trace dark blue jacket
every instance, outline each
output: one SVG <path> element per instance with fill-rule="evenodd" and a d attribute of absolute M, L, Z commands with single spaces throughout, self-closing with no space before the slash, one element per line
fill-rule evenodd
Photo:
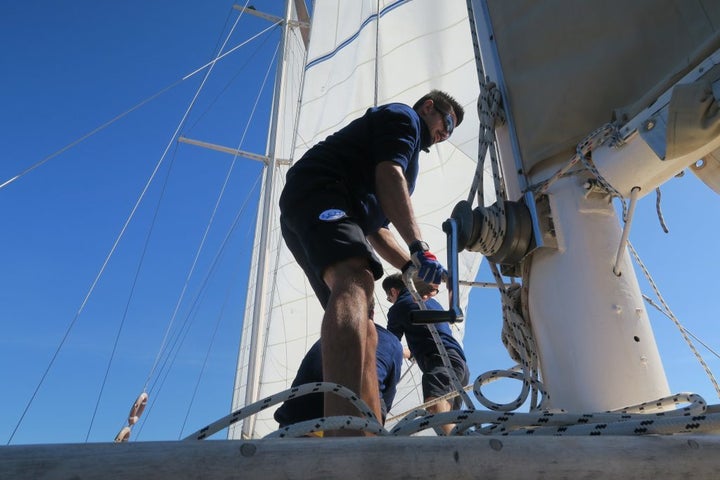
<path fill-rule="evenodd" d="M 377 370 L 383 419 L 392 406 L 401 372 L 402 364 L 402 345 L 394 335 L 379 325 L 375 324 L 378 334 L 377 361 Z M 286 401 L 276 410 L 274 417 L 281 427 L 302 421 L 324 417 L 324 394 L 318 393 L 303 396 Z M 309 383 L 323 382 L 321 348 L 319 339 L 311 348 L 302 361 L 292 385 L 293 387 Z"/>
<path fill-rule="evenodd" d="M 421 370 L 425 372 L 424 360 L 427 355 L 437 354 L 437 348 L 431 334 L 426 325 L 417 325 L 410 323 L 409 312 L 420 309 L 407 289 L 403 289 L 397 300 L 388 311 L 388 330 L 394 334 L 399 340 L 405 335 L 410 352 L 417 362 Z M 453 337 L 448 323 L 439 323 L 435 325 L 443 344 L 447 350 L 454 349 L 465 360 L 464 352 L 458 341 Z M 442 306 L 435 300 L 431 298 L 424 302 L 428 310 L 443 310 Z"/>

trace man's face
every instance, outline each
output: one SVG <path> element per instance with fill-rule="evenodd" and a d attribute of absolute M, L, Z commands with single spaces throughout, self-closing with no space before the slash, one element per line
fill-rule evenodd
<path fill-rule="evenodd" d="M 419 114 L 428 126 L 432 140 L 432 144 L 439 143 L 449 138 L 457 122 L 457 118 L 451 108 L 447 111 L 438 107 L 433 100 L 429 99 L 425 101 L 420 109 Z"/>

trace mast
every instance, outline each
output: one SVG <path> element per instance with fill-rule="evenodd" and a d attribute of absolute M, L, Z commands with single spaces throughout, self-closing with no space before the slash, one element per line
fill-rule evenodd
<path fill-rule="evenodd" d="M 286 5 L 285 17 L 283 25 L 278 60 L 268 143 L 268 162 L 265 167 L 263 185 L 263 197 L 261 206 L 262 218 L 260 228 L 257 271 L 256 272 L 253 305 L 252 325 L 247 383 L 245 394 L 245 405 L 249 404 L 257 400 L 262 363 L 261 358 L 261 349 L 264 344 L 265 322 L 267 315 L 267 304 L 266 285 L 268 284 L 269 272 L 267 255 L 268 249 L 262 247 L 268 244 L 268 232 L 274 212 L 273 203 L 275 183 L 275 175 L 277 167 L 276 150 L 276 141 L 279 117 L 284 90 L 284 80 L 286 60 L 285 56 L 286 44 L 291 26 L 292 8 L 292 0 L 287 0 Z M 255 418 L 253 417 L 243 422 L 242 436 L 249 439 L 253 430 Z"/>

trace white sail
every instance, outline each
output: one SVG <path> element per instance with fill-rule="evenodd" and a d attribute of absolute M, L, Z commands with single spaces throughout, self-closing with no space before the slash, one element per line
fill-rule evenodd
<path fill-rule="evenodd" d="M 292 102 L 284 112 L 286 116 L 278 131 L 276 148 L 296 160 L 310 147 L 363 113 L 368 107 L 389 102 L 412 103 L 433 88 L 448 91 L 466 108 L 465 120 L 448 141 L 433 147 L 430 154 L 421 155 L 421 170 L 412 201 L 424 236 L 441 259 L 445 258 L 446 240 L 441 225 L 458 201 L 465 199 L 476 167 L 478 144 L 478 120 L 475 106 L 478 94 L 478 81 L 465 0 L 445 1 L 439 9 L 435 0 L 364 1 L 352 2 L 318 1 L 314 4 L 310 44 L 304 74 L 302 97 L 296 131 L 288 119 L 293 116 Z M 276 225 L 272 228 L 267 247 L 256 244 L 255 249 L 267 249 L 269 283 L 265 295 L 264 315 L 260 319 L 259 336 L 252 340 L 253 322 L 258 320 L 253 309 L 261 306 L 254 303 L 254 291 L 249 292 L 233 409 L 289 387 L 303 355 L 318 338 L 323 311 L 299 268 L 286 250 Z M 417 375 L 404 375 L 391 415 L 422 403 L 422 397 L 413 380 Z M 243 426 L 243 434 L 252 437 L 262 436 L 278 428 L 269 409 Z M 460 278 L 473 280 L 479 267 L 481 255 L 469 255 L 461 257 Z M 259 384 L 248 387 L 250 355 L 259 358 Z M 280 166 L 273 171 L 276 176 L 274 199 L 281 189 L 287 167 Z M 381 294 L 376 300 L 380 306 L 375 321 L 385 323 L 379 312 L 389 307 Z M 278 212 L 276 199 L 266 214 L 276 221 Z M 292 88 L 299 87 L 300 77 L 287 79 Z M 462 304 L 467 304 L 468 290 L 461 291 Z M 293 152 L 286 149 L 291 137 L 295 139 Z M 238 427 L 230 431 L 230 438 L 239 438 Z"/>
<path fill-rule="evenodd" d="M 572 172 L 552 185 L 548 209 L 559 246 L 532 252 L 528 308 L 540 355 L 542 379 L 556 407 L 584 413 L 566 423 L 562 421 L 532 435 L 440 438 L 386 438 L 309 442 L 303 440 L 121 444 L 8 445 L 0 448 L 0 462 L 13 478 L 33 478 L 45 475 L 98 476 L 98 472 L 142 472 L 145 477 L 197 478 L 241 471 L 250 477 L 285 478 L 292 476 L 424 477 L 474 478 L 477 464 L 501 478 L 587 476 L 589 471 L 601 478 L 716 478 L 719 445 L 717 404 L 697 415 L 688 411 L 627 422 L 626 414 L 613 425 L 593 413 L 652 398 L 666 388 L 653 349 L 652 335 L 627 254 L 618 280 L 611 269 L 622 228 L 603 189 L 584 193 L 585 171 Z M 265 181 L 255 243 L 234 404 L 238 407 L 288 387 L 302 355 L 317 338 L 322 311 L 285 247 L 276 226 L 277 201 L 288 163 L 372 105 L 394 100 L 410 103 L 431 88 L 446 89 L 466 106 L 467 117 L 452 138 L 421 157 L 422 173 L 413 199 L 431 248 L 443 257 L 444 237 L 438 229 L 455 203 L 466 195 L 477 157 L 477 78 L 464 1 L 413 0 L 397 1 L 316 1 L 313 40 L 308 55 L 295 4 L 288 9 L 280 79 L 276 91 Z M 498 127 L 507 185 L 526 174 L 532 184 L 543 180 L 573 154 L 575 144 L 607 118 L 611 108 L 637 117 L 622 129 L 632 138 L 619 149 L 604 143 L 593 150 L 592 159 L 601 174 L 624 192 L 640 183 L 646 192 L 686 165 L 717 191 L 719 135 L 702 135 L 709 143 L 675 157 L 659 158 L 656 120 L 667 120 L 667 105 L 658 107 L 657 96 L 670 98 L 678 80 L 690 86 L 707 73 L 714 85 L 713 108 L 720 93 L 720 9 L 716 0 L 611 0 L 607 2 L 471 0 L 478 18 L 488 13 L 480 48 L 499 48 L 495 66 L 491 54 L 482 58 L 486 74 L 501 87 L 508 123 Z M 76 278 L 85 279 L 79 256 L 70 255 L 61 237 L 68 227 L 33 228 L 59 210 L 47 209 L 60 192 L 86 193 L 91 190 L 77 167 L 62 191 L 51 169 L 41 188 L 5 189 L 5 206 L 36 205 L 26 220 L 11 214 L 3 250 L 7 298 L 32 275 L 39 286 L 49 281 L 65 295 Z M 697 327 L 713 326 L 712 277 L 718 259 L 712 246 L 714 210 L 707 197 L 674 197 L 676 221 L 692 218 L 684 227 L 693 234 L 675 236 L 674 245 L 657 241 L 656 261 L 680 267 L 662 280 L 676 291 L 693 288 L 686 316 L 696 315 Z M 19 379 L 36 375 L 29 366 L 63 312 L 50 297 L 36 294 L 25 304 L 54 304 L 48 323 L 38 323 L 12 306 L 5 309 L 4 357 L 15 394 L 7 396 L 7 413 L 25 390 Z M 81 368 L 57 372 L 47 420 L 21 440 L 73 439 L 61 422 L 76 418 L 88 397 L 72 387 L 77 376 L 86 383 L 100 363 L 83 353 Z M 232 426 L 228 435 L 258 438 L 276 427 L 269 409 L 258 420 Z M 679 358 L 680 342 L 667 347 L 665 360 L 678 363 L 676 385 L 687 391 L 694 373 Z M 391 416 L 420 401 L 416 388 L 407 381 Z M 462 259 L 461 278 L 472 279 L 482 256 L 474 254 Z M 153 336 L 153 322 L 145 320 L 132 336 L 136 344 Z M 467 415 L 485 426 L 504 416 L 480 410 Z M 654 47 L 631 55 L 623 54 L 626 39 Z M 489 343 L 467 353 L 489 352 L 495 339 L 484 321 L 482 336 Z M 554 435 L 567 427 L 591 433 L 585 438 Z M 653 433 L 635 437 L 605 434 L 625 423 L 625 433 Z M 90 235 L 79 242 L 75 233 L 71 241 L 86 250 L 95 242 Z M 526 186 L 510 185 L 509 198 L 518 199 Z M 10 101 L 8 133 L 19 119 Z M 53 269 L 54 259 L 68 260 L 64 269 Z M 114 324 L 105 314 L 92 326 Z M 705 156 L 706 165 L 691 164 L 694 155 Z M 41 118 L 33 118 L 33 135 L 40 131 Z M 516 421 L 544 414 L 513 414 Z M 512 127 L 518 143 L 507 149 Z M 167 286 L 169 269 L 155 283 Z M 203 403 L 203 423 L 213 408 Z M 26 337 L 16 335 L 18 325 L 25 325 Z M 18 355 L 17 344 L 33 355 Z M 378 311 L 388 306 L 380 295 Z M 55 252 L 51 259 L 39 245 Z M 496 358 L 478 365 L 497 365 Z M 569 105 L 577 117 L 566 115 Z M 170 402 L 183 403 L 175 394 Z"/>

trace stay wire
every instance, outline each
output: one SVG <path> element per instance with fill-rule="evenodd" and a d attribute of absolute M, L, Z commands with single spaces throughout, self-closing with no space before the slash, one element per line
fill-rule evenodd
<path fill-rule="evenodd" d="M 229 53 L 246 44 L 259 35 L 269 29 L 269 28 L 254 36 L 225 53 L 217 56 L 214 59 L 192 73 L 188 77 L 200 71 L 204 68 L 208 67 L 200 85 L 197 89 L 195 94 L 182 119 L 170 141 L 174 142 L 185 123 L 196 101 L 203 89 L 218 60 L 225 57 Z M 146 390 L 159 361 L 162 352 L 166 343 L 179 308 L 180 304 L 188 285 L 189 278 L 192 274 L 198 259 L 199 251 L 194 260 L 179 299 L 167 328 L 154 363 L 149 373 L 144 386 L 144 390 Z M 236 20 L 220 50 L 221 51 L 229 41 L 230 37 L 234 31 L 240 18 L 240 16 Z M 201 250 L 208 232 L 207 227 L 198 250 Z M 217 207 L 217 203 L 213 214 L 213 218 Z M 222 198 L 222 191 L 219 197 Z M 209 222 L 212 224 L 212 217 Z"/>
<path fill-rule="evenodd" d="M 211 70 L 215 63 L 270 30 L 276 27 L 276 23 L 268 27 L 249 39 L 237 45 L 225 53 L 188 74 L 127 110 L 114 117 L 87 133 L 56 151 L 52 153 L 0 184 L 0 190 L 13 183 L 32 171 L 58 156 L 88 139 L 138 109 L 172 89 L 183 82 L 193 77 L 207 68 Z"/>
<path fill-rule="evenodd" d="M 195 255 L 192 266 L 186 277 L 184 285 L 177 302 L 161 346 L 152 369 L 146 381 L 145 387 L 146 389 L 157 368 L 160 357 L 165 357 L 160 370 L 166 370 L 165 377 L 174 364 L 174 360 L 183 342 L 180 338 L 187 335 L 189 318 L 188 316 L 180 330 L 185 330 L 185 334 L 178 333 L 170 349 L 166 351 L 166 347 L 170 332 L 179 312 L 180 305 L 183 303 L 191 277 L 193 276 L 197 263 L 202 252 L 209 233 L 214 223 L 214 219 L 221 204 L 231 176 L 238 158 L 239 157 L 235 155 L 229 168 L 202 238 Z M 277 49 L 268 65 L 261 88 L 257 95 L 249 118 L 238 145 L 238 149 L 242 146 L 257 109 L 260 98 L 265 87 L 277 54 Z M 150 387 L 150 390 L 155 390 L 157 383 L 157 377 Z M 173 358 L 168 365 L 168 361 L 172 355 Z M 171 354 L 172 350 L 176 353 Z"/>
<path fill-rule="evenodd" d="M 154 212 L 144 243 L 143 247 L 123 313 L 122 319 L 116 335 L 113 347 L 103 380 L 100 391 L 97 398 L 95 407 L 88 430 L 86 435 L 85 442 L 87 442 L 97 413 L 115 355 L 124 326 L 127 320 L 128 313 L 133 299 L 150 242 L 159 214 L 161 204 L 166 192 L 170 176 L 177 152 L 177 144 L 175 144 L 175 152 L 171 159 Z"/>
<path fill-rule="evenodd" d="M 682 325 L 678 325 L 678 327 L 685 332 L 714 356 L 718 359 L 720 359 L 720 353 L 718 352 L 691 331 Z M 642 293 L 642 296 L 646 302 L 652 306 L 661 313 L 671 320 L 673 319 L 672 314 L 667 312 L 659 305 L 648 296 Z"/>
<path fill-rule="evenodd" d="M 667 317 L 671 319 L 680 332 L 681 335 L 710 380 L 719 398 L 720 398 L 720 386 L 712 372 L 702 356 L 699 352 L 690 338 L 689 333 L 683 326 L 671 310 L 660 291 L 646 266 L 642 261 L 638 253 L 630 241 L 627 246 L 641 269 L 653 291 L 663 307 L 662 311 Z"/>
<path fill-rule="evenodd" d="M 0 190 L 14 182 L 45 163 L 72 148 L 168 91 L 184 81 L 189 79 L 204 69 L 208 69 L 189 106 L 145 185 L 108 254 L 75 315 L 64 334 L 25 407 L 8 440 L 7 445 L 11 443 L 43 384 L 76 323 L 105 270 L 120 241 L 124 235 L 139 206 L 153 181 L 169 150 L 185 122 L 216 62 L 274 27 L 274 24 L 256 35 L 234 47 L 227 52 L 193 71 L 172 84 L 108 121 L 17 174 L 0 185 Z"/>
<path fill-rule="evenodd" d="M 254 184 L 247 196 L 236 216 L 234 221 L 221 245 L 203 284 L 202 289 L 205 288 L 212 272 L 214 272 L 219 260 L 226 251 L 226 247 L 232 234 L 234 233 L 240 220 L 248 205 L 252 194 L 256 189 L 260 183 L 262 175 L 258 175 Z M 184 430 L 198 391 L 199 387 L 214 341 L 216 334 L 225 310 L 229 302 L 232 287 L 228 287 L 226 295 L 221 311 L 218 316 L 218 320 L 205 356 L 204 362 L 200 372 L 184 419 L 179 434 L 181 438 Z M 235 279 L 229 283 L 232 285 L 237 278 L 240 270 L 236 270 Z"/>

